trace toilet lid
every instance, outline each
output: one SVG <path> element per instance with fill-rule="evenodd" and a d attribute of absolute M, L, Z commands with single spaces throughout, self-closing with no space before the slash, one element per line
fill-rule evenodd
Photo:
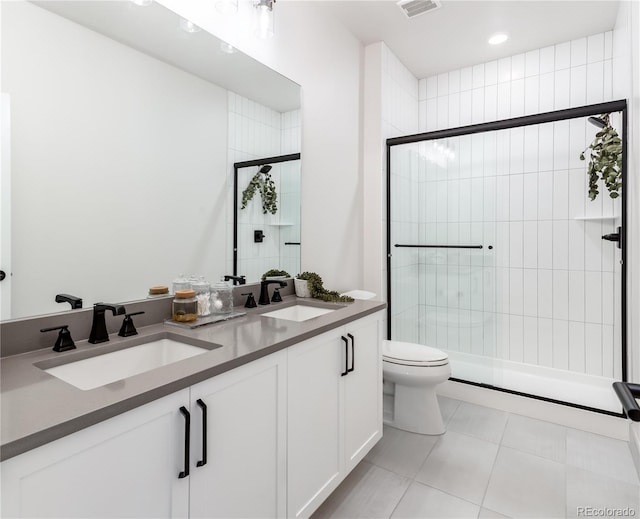
<path fill-rule="evenodd" d="M 448 359 L 448 355 L 438 349 L 419 344 L 397 341 L 383 340 L 382 353 L 384 359 L 393 362 L 400 364 L 417 365 L 444 365 Z"/>

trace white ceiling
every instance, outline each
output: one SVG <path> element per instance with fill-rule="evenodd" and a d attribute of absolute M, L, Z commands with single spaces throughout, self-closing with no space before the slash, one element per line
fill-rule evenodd
<path fill-rule="evenodd" d="M 443 0 L 439 9 L 408 19 L 393 0 L 354 0 L 348 1 L 318 1 L 318 7 L 337 19 L 365 45 L 383 40 L 405 66 L 419 79 L 443 72 L 481 63 L 612 29 L 617 15 L 619 0 Z M 497 32 L 507 32 L 510 37 L 506 43 L 493 47 L 487 43 L 489 36 Z"/>

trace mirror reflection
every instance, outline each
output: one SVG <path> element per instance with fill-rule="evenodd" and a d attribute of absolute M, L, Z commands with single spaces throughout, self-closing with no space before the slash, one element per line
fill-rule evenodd
<path fill-rule="evenodd" d="M 220 40 L 203 31 L 188 33 L 180 28 L 180 17 L 156 3 L 141 8 L 129 1 L 74 1 L 2 2 L 2 202 L 1 264 L 8 276 L 0 284 L 2 320 L 71 309 L 69 303 L 56 303 L 57 293 L 82 298 L 85 308 L 98 301 L 117 302 L 144 299 L 150 286 L 170 284 L 180 274 L 203 276 L 213 282 L 232 271 L 232 200 L 233 162 L 299 150 L 299 86 L 243 54 L 223 52 Z"/>
<path fill-rule="evenodd" d="M 294 277 L 300 270 L 300 154 L 290 154 L 247 161 L 234 164 L 235 180 L 234 270 L 234 275 L 244 275 L 251 280 L 260 279 L 266 272 L 274 270 L 285 271 Z"/>

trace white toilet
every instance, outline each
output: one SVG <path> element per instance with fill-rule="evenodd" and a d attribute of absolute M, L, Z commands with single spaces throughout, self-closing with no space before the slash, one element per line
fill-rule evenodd
<path fill-rule="evenodd" d="M 445 429 L 435 390 L 436 386 L 449 378 L 451 371 L 447 354 L 435 348 L 412 343 L 389 340 L 384 340 L 382 345 L 383 363 L 383 377 L 386 388 L 390 383 L 395 385 L 392 400 L 393 408 L 388 414 L 385 408 L 385 423 L 399 429 L 426 435 L 442 435 Z"/>

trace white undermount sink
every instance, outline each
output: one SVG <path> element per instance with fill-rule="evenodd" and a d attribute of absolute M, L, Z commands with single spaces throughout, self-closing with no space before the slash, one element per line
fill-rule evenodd
<path fill-rule="evenodd" d="M 262 314 L 263 317 L 269 317 L 299 322 L 305 321 L 334 311 L 335 309 L 322 308 L 318 307 L 296 304 L 298 305 L 291 306 Z"/>
<path fill-rule="evenodd" d="M 211 348 L 201 347 L 164 337 L 141 344 L 52 367 L 47 368 L 42 364 L 38 366 L 46 372 L 82 390 L 92 389 L 189 358 L 209 351 Z"/>

